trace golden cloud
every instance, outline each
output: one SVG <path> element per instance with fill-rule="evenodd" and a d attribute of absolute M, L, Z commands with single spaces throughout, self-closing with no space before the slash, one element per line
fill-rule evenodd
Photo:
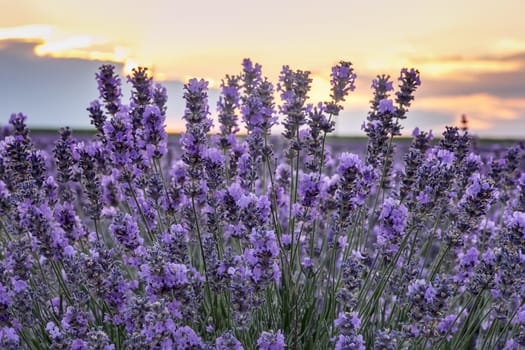
<path fill-rule="evenodd" d="M 525 118 L 525 98 L 501 98 L 486 94 L 475 94 L 471 95 L 418 98 L 417 109 L 420 110 L 445 112 L 455 115 L 466 113 L 469 121 L 469 127 L 478 130 L 486 130 L 499 121 L 503 120 L 507 121 Z"/>
<path fill-rule="evenodd" d="M 103 38 L 82 34 L 68 34 L 62 33 L 54 27 L 49 25 L 43 25 L 33 24 L 21 26 L 4 28 L 0 28 L 0 42 L 5 40 L 28 41 L 38 42 L 34 48 L 34 54 L 38 56 L 43 56 L 57 58 L 71 58 L 106 61 L 124 64 L 123 74 L 130 74 L 132 69 L 139 65 L 131 53 L 130 50 L 122 46 L 114 45 Z"/>

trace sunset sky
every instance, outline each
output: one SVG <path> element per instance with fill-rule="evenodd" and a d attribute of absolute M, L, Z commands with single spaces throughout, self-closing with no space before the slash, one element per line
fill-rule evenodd
<path fill-rule="evenodd" d="M 115 62 L 123 76 L 133 67 L 140 65 L 151 67 L 157 80 L 167 85 L 170 100 L 167 123 L 170 130 L 179 130 L 183 125 L 180 118 L 183 111 L 182 86 L 190 77 L 201 77 L 210 80 L 210 102 L 214 110 L 221 77 L 240 72 L 242 59 L 248 57 L 263 66 L 263 73 L 275 82 L 283 64 L 311 71 L 314 79 L 311 101 L 327 100 L 329 92 L 329 74 L 331 65 L 342 59 L 353 61 L 358 78 L 356 91 L 348 98 L 345 111 L 337 121 L 337 134 L 361 134 L 360 126 L 366 116 L 371 95 L 370 84 L 375 75 L 385 73 L 397 78 L 401 67 L 414 67 L 421 71 L 422 84 L 407 120 L 403 122 L 407 134 L 416 126 L 440 133 L 445 125 L 458 125 L 461 114 L 466 113 L 473 133 L 488 137 L 525 137 L 525 0 L 477 1 L 426 0 L 371 1 L 337 0 L 266 0 L 178 1 L 174 0 L 128 1 L 28 0 L 14 1 L 0 0 L 0 124 L 5 124 L 12 112 L 25 112 L 31 126 L 57 126 L 90 127 L 85 109 L 97 95 L 94 73 L 103 62 Z"/>

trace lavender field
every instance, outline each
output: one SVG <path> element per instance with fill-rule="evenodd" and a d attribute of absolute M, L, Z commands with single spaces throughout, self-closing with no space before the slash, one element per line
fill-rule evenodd
<path fill-rule="evenodd" d="M 191 79 L 184 87 L 186 132 L 169 138 L 165 130 L 167 91 L 144 68 L 135 69 L 127 81 L 132 91 L 131 99 L 123 102 L 120 79 L 113 66 L 103 65 L 96 74 L 100 98 L 86 108 L 96 133 L 86 134 L 65 128 L 56 134 L 30 133 L 24 113 L 13 114 L 1 132 L 0 154 L 0 349 L 268 349 L 525 349 L 525 183 L 523 142 L 487 143 L 472 137 L 466 128 L 451 126 L 442 131 L 414 130 L 410 139 L 400 139 L 402 127 L 421 82 L 418 70 L 403 68 L 396 80 L 381 74 L 372 82 L 373 94 L 361 139 L 331 138 L 344 102 L 354 89 L 356 74 L 351 63 L 343 61 L 332 68 L 330 102 L 309 101 L 310 72 L 283 67 L 278 83 L 268 81 L 259 65 L 245 59 L 240 74 L 224 78 L 217 108 L 219 133 L 210 133 L 213 122 L 210 116 L 206 80 Z M 271 131 L 278 124 L 285 130 L 281 135 Z"/>

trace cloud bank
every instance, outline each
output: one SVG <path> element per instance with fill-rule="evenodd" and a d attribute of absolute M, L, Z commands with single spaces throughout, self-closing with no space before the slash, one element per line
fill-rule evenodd
<path fill-rule="evenodd" d="M 420 67 L 423 83 L 416 95 L 416 100 L 407 120 L 403 121 L 407 135 L 415 127 L 434 130 L 435 134 L 439 134 L 445 125 L 456 125 L 464 112 L 469 118 L 472 132 L 481 136 L 522 138 L 525 125 L 525 52 L 497 56 L 418 58 L 411 59 L 413 66 Z M 22 112 L 28 115 L 30 126 L 56 128 L 68 125 L 74 128 L 91 128 L 86 108 L 90 102 L 98 97 L 95 75 L 100 65 L 108 63 L 114 64 L 119 72 L 125 71 L 125 55 L 117 57 L 122 61 L 97 59 L 95 54 L 90 56 L 88 52 L 96 52 L 97 46 L 90 46 L 91 51 L 79 44 L 77 48 L 84 50 L 82 55 L 77 52 L 79 57 L 58 57 L 50 52 L 58 52 L 60 42 L 55 41 L 55 47 L 46 46 L 49 54 L 45 53 L 42 39 L 32 38 L 30 28 L 24 33 L 8 33 L 0 31 L 0 123 L 6 123 L 11 113 Z M 366 116 L 371 95 L 370 84 L 374 76 L 366 71 L 358 76 L 356 92 L 348 98 L 346 109 L 337 121 L 337 134 L 342 135 L 362 135 L 360 127 Z M 179 131 L 184 127 L 181 118 L 184 111 L 184 102 L 182 98 L 183 82 L 175 79 L 160 82 L 167 87 L 169 99 L 167 123 L 170 130 Z M 322 99 L 327 97 L 328 91 L 324 94 L 321 90 L 329 89 L 328 78 L 314 75 L 315 82 L 312 97 Z M 214 111 L 219 91 L 214 87 L 209 91 L 211 111 Z M 124 101 L 129 98 L 129 88 L 122 76 Z M 65 40 L 62 44 L 72 49 Z M 500 66 L 500 71 L 493 68 Z"/>

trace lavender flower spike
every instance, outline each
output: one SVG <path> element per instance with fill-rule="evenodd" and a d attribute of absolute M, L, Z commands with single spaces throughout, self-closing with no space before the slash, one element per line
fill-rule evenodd
<path fill-rule="evenodd" d="M 148 105 L 144 108 L 144 112 L 142 118 L 142 125 L 145 126 L 141 136 L 142 148 L 146 150 L 148 158 L 159 159 L 167 153 L 167 134 L 165 130 L 165 117 L 161 112 L 158 106 L 154 105 Z"/>
<path fill-rule="evenodd" d="M 339 104 L 345 101 L 346 96 L 351 92 L 355 90 L 355 81 L 357 76 L 354 72 L 351 62 L 345 61 L 340 61 L 338 64 L 332 67 L 330 84 L 331 83 L 331 96 L 332 101 L 328 103 L 326 108 L 328 113 L 335 116 L 339 115 L 339 112 L 344 108 Z"/>
<path fill-rule="evenodd" d="M 286 346 L 284 336 L 280 330 L 276 333 L 264 331 L 261 335 L 257 341 L 257 345 L 259 350 L 284 350 L 285 346 Z"/>
<path fill-rule="evenodd" d="M 114 73 L 115 67 L 112 65 L 104 65 L 99 68 L 99 73 L 96 74 L 96 78 L 100 95 L 100 98 L 104 101 L 106 109 L 110 115 L 115 115 L 119 111 L 121 103 L 121 99 L 122 95 L 120 78 Z"/>
<path fill-rule="evenodd" d="M 405 114 L 414 99 L 413 93 L 421 84 L 420 76 L 419 71 L 412 68 L 411 69 L 403 68 L 398 79 L 400 81 L 399 90 L 396 94 L 396 101 L 399 105 L 402 112 L 398 116 L 398 118 L 402 119 L 406 118 Z"/>

